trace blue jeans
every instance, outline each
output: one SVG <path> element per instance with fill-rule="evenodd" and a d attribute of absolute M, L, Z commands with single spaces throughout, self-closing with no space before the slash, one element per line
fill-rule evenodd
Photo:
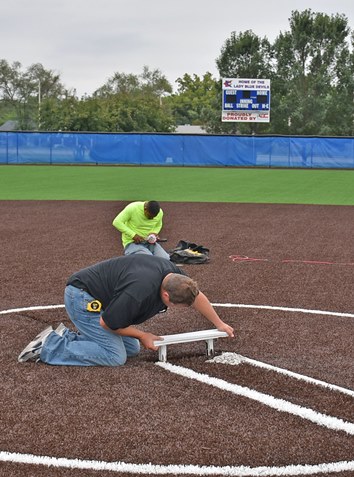
<path fill-rule="evenodd" d="M 133 242 L 125 246 L 124 253 L 126 255 L 142 253 L 150 255 L 152 255 L 170 260 L 170 256 L 169 255 L 158 243 L 152 244 L 137 244 Z"/>
<path fill-rule="evenodd" d="M 92 366 L 116 366 L 123 365 L 126 361 L 128 357 L 136 356 L 140 350 L 140 343 L 136 338 L 130 337 L 123 337 L 103 328 L 99 323 L 100 319 L 100 312 L 93 312 L 87 311 L 87 304 L 95 299 L 86 292 L 70 285 L 65 288 L 64 301 L 67 313 L 73 323 L 79 331 L 79 333 L 66 329 L 62 337 L 53 332 L 48 337 L 43 346 L 40 356 L 41 361 L 53 365 Z"/>

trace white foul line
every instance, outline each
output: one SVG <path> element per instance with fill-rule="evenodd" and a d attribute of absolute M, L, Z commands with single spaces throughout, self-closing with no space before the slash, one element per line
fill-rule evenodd
<path fill-rule="evenodd" d="M 51 467 L 107 471 L 130 473 L 134 474 L 171 475 L 195 475 L 206 476 L 215 475 L 241 477 L 261 477 L 284 476 L 311 475 L 333 472 L 342 472 L 354 470 L 354 461 L 343 461 L 313 465 L 290 465 L 279 467 L 269 467 L 263 466 L 259 467 L 237 466 L 208 466 L 186 465 L 168 465 L 138 464 L 119 462 L 111 462 L 88 460 L 48 457 L 50 456 L 38 456 L 30 454 L 8 453 L 10 452 L 0 451 L 0 461 L 6 462 L 41 465 Z"/>
<path fill-rule="evenodd" d="M 220 355 L 211 359 L 206 362 L 215 363 L 229 365 L 238 365 L 244 363 L 257 367 L 269 370 L 292 377 L 298 380 L 300 380 L 316 385 L 354 397 L 354 391 L 332 384 L 319 380 L 303 375 L 299 374 L 283 368 L 276 367 L 272 365 L 252 359 L 243 356 L 236 353 L 228 352 L 224 352 Z"/>
<path fill-rule="evenodd" d="M 354 423 L 348 422 L 341 419 L 322 414 L 309 408 L 306 408 L 272 396 L 253 390 L 249 388 L 230 383 L 221 379 L 204 374 L 198 373 L 190 369 L 163 362 L 156 362 L 155 364 L 171 372 L 215 387 L 228 392 L 254 400 L 274 409 L 281 412 L 289 413 L 310 421 L 318 425 L 337 431 L 343 431 L 348 434 L 354 436 Z"/>

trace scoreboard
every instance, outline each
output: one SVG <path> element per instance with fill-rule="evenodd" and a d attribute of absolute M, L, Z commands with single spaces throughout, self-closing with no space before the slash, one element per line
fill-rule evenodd
<path fill-rule="evenodd" d="M 224 78 L 222 81 L 222 122 L 270 122 L 270 79 L 236 79 Z"/>

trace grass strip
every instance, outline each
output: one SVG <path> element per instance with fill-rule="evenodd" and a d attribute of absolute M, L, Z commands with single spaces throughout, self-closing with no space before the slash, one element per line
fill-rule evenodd
<path fill-rule="evenodd" d="M 264 203 L 322 204 L 329 205 L 354 205 L 354 170 L 280 169 L 230 168 L 174 167 L 77 166 L 35 165 L 2 165 L 0 169 L 0 200 L 124 200 L 128 201 L 150 199 L 167 202 L 219 202 Z"/>

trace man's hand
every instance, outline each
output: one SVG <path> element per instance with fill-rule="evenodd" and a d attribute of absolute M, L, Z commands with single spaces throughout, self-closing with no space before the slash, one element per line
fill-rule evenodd
<path fill-rule="evenodd" d="M 154 335 L 155 334 L 149 333 L 144 333 L 139 339 L 142 345 L 145 349 L 154 350 L 155 352 L 158 348 L 158 347 L 154 345 L 154 341 L 158 341 L 163 339 L 162 337 Z"/>
<path fill-rule="evenodd" d="M 145 239 L 139 235 L 137 233 L 133 238 L 134 243 L 142 243 L 140 242 L 145 241 Z"/>
<path fill-rule="evenodd" d="M 216 312 L 206 296 L 200 291 L 195 300 L 192 306 L 198 311 L 214 325 L 219 331 L 223 331 L 227 333 L 229 337 L 234 337 L 234 331 L 232 327 L 221 320 L 221 319 Z"/>
<path fill-rule="evenodd" d="M 226 332 L 229 336 L 230 337 L 234 337 L 234 329 L 229 325 L 223 322 L 223 323 L 216 328 L 219 329 L 217 330 Z"/>
<path fill-rule="evenodd" d="M 156 351 L 158 347 L 154 345 L 154 341 L 160 341 L 164 339 L 159 336 L 152 334 L 153 333 L 144 332 L 136 328 L 135 326 L 131 325 L 127 327 L 114 330 L 112 330 L 106 326 L 102 317 L 100 319 L 100 323 L 104 328 L 109 330 L 121 336 L 127 336 L 132 337 L 138 339 L 144 348 Z"/>

